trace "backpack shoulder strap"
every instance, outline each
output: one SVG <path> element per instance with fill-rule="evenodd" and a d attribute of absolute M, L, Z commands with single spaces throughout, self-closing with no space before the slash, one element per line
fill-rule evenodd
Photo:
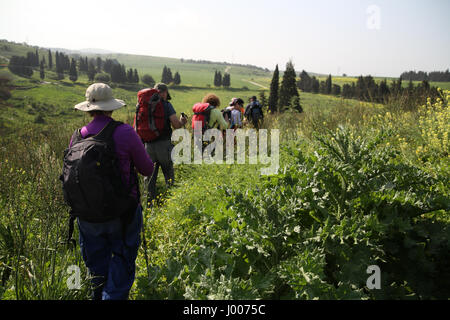
<path fill-rule="evenodd" d="M 76 129 L 72 136 L 71 141 L 71 145 L 73 145 L 78 142 L 82 140 L 83 140 L 83 138 L 81 134 L 81 129 Z"/>
<path fill-rule="evenodd" d="M 124 123 L 118 121 L 112 120 L 95 136 L 98 139 L 108 141 L 112 141 L 112 136 L 117 127 L 118 127 Z"/>

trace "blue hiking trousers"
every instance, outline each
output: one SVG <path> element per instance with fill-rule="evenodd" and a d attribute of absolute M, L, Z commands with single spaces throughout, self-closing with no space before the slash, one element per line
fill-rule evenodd
<path fill-rule="evenodd" d="M 91 223 L 78 219 L 78 223 L 80 238 L 80 245 L 83 259 L 92 277 L 93 295 L 93 300 L 124 300 L 128 299 L 129 292 L 135 279 L 135 262 L 140 244 L 140 234 L 143 221 L 142 208 L 139 204 L 136 213 L 131 222 L 127 226 L 124 234 L 123 223 L 119 218 L 112 221 L 104 223 Z"/>

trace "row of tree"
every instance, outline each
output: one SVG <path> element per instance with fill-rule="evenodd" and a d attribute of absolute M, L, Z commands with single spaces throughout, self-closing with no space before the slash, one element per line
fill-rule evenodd
<path fill-rule="evenodd" d="M 408 103 L 414 104 L 419 99 L 423 99 L 423 97 L 435 97 L 437 94 L 437 89 L 430 86 L 427 80 L 425 80 L 415 86 L 411 79 L 405 89 L 403 85 L 402 78 L 395 80 L 389 85 L 386 79 L 378 82 L 371 76 L 362 76 L 358 77 L 356 82 L 344 84 L 342 87 L 333 83 L 331 75 L 328 76 L 325 81 L 319 81 L 315 76 L 310 77 L 308 73 L 303 70 L 300 75 L 300 79 L 297 83 L 298 88 L 304 92 L 316 93 L 339 96 L 350 99 L 356 99 L 362 101 L 380 103 L 386 103 L 389 99 L 398 97 L 399 95 L 404 96 L 408 99 Z"/>
<path fill-rule="evenodd" d="M 225 73 L 224 72 L 223 77 L 221 72 L 216 70 L 215 72 L 214 79 L 214 85 L 215 87 L 219 87 L 224 86 L 222 87 L 229 88 L 231 85 L 231 77 L 229 73 Z"/>
<path fill-rule="evenodd" d="M 435 71 L 427 73 L 428 72 L 420 71 L 412 71 L 404 72 L 402 73 L 400 78 L 404 80 L 421 81 L 445 82 L 450 82 L 450 72 L 448 68 L 445 72 L 439 71 Z"/>
<path fill-rule="evenodd" d="M 90 82 L 96 79 L 106 82 L 125 83 L 139 83 L 139 77 L 137 69 L 126 69 L 125 65 L 121 64 L 115 59 L 108 59 L 104 60 L 99 57 L 96 58 L 80 57 L 76 60 L 61 52 L 55 51 L 55 63 L 53 63 L 53 54 L 51 50 L 48 51 L 47 64 L 44 57 L 39 63 L 39 54 L 37 50 L 34 52 L 29 52 L 26 57 L 13 56 L 10 60 L 9 69 L 16 74 L 29 77 L 33 75 L 33 68 L 39 67 L 40 76 L 41 80 L 45 78 L 45 67 L 49 70 L 54 70 L 57 75 L 57 79 L 61 80 L 65 78 L 65 73 L 69 73 L 69 79 L 75 83 L 78 79 L 78 72 L 86 73 Z"/>
<path fill-rule="evenodd" d="M 289 110 L 296 112 L 303 112 L 300 102 L 300 98 L 296 82 L 296 72 L 292 61 L 289 61 L 286 66 L 286 70 L 284 73 L 280 88 L 279 81 L 279 69 L 277 64 L 276 66 L 271 83 L 270 90 L 270 94 L 268 102 L 268 105 L 270 112 L 284 112 Z"/>
<path fill-rule="evenodd" d="M 177 85 L 181 84 L 181 77 L 179 73 L 177 71 L 173 76 L 171 69 L 166 66 L 164 66 L 161 79 L 161 82 L 167 84 L 173 84 Z"/>

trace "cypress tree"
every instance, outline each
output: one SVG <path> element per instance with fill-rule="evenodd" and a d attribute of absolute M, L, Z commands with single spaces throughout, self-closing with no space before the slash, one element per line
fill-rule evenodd
<path fill-rule="evenodd" d="M 102 69 L 103 63 L 102 59 L 100 58 L 102 57 L 97 57 L 96 62 L 97 66 L 97 70 L 99 74 L 100 73 Z"/>
<path fill-rule="evenodd" d="M 179 72 L 176 72 L 174 76 L 174 83 L 175 85 L 179 85 L 181 82 L 181 78 Z"/>
<path fill-rule="evenodd" d="M 96 73 L 96 68 L 95 64 L 93 60 L 88 60 L 88 78 L 90 82 L 94 81 Z M 111 73 L 111 79 L 114 83 L 113 77 Z"/>
<path fill-rule="evenodd" d="M 286 66 L 286 70 L 284 74 L 280 90 L 279 97 L 279 108 L 288 108 L 292 106 L 291 102 L 293 97 L 298 97 L 299 95 L 296 83 L 296 74 L 294 66 L 292 62 L 293 61 L 289 61 Z"/>
<path fill-rule="evenodd" d="M 127 72 L 127 82 L 129 83 L 133 83 L 134 81 L 134 76 L 133 69 L 130 68 Z"/>
<path fill-rule="evenodd" d="M 326 86 L 325 93 L 327 94 L 331 94 L 332 92 L 332 78 L 330 74 L 326 80 L 325 85 Z"/>
<path fill-rule="evenodd" d="M 72 58 L 69 73 L 69 78 L 71 81 L 76 82 L 78 79 L 78 75 L 76 65 L 75 59 Z"/>
<path fill-rule="evenodd" d="M 320 85 L 319 81 L 314 75 L 311 79 L 311 92 L 316 94 L 319 93 Z"/>
<path fill-rule="evenodd" d="M 137 69 L 134 69 L 134 83 L 139 83 L 140 80 L 139 77 Z"/>
<path fill-rule="evenodd" d="M 168 71 L 167 66 L 164 66 L 161 79 L 161 82 L 167 84 L 168 78 Z"/>
<path fill-rule="evenodd" d="M 45 76 L 44 64 L 44 60 L 42 60 L 40 64 L 40 79 L 43 80 L 44 80 Z"/>
<path fill-rule="evenodd" d="M 48 68 L 51 69 L 53 68 L 53 60 L 51 50 L 48 50 Z"/>
<path fill-rule="evenodd" d="M 35 54 L 34 66 L 36 66 L 36 67 L 40 65 L 40 62 L 38 50 L 37 48 Z"/>
<path fill-rule="evenodd" d="M 214 86 L 217 87 L 218 85 L 218 72 L 216 69 L 214 77 Z"/>
<path fill-rule="evenodd" d="M 221 87 L 222 85 L 222 81 L 223 83 L 222 78 L 222 74 L 219 70 L 217 77 L 217 87 Z"/>
<path fill-rule="evenodd" d="M 227 73 L 226 73 L 223 75 L 222 86 L 226 88 L 230 87 L 230 75 Z"/>
<path fill-rule="evenodd" d="M 304 69 L 300 75 L 300 79 L 298 83 L 298 88 L 304 92 L 311 92 L 312 90 L 312 80 L 308 73 L 307 73 Z"/>
<path fill-rule="evenodd" d="M 167 84 L 169 84 L 173 82 L 174 82 L 173 76 L 172 72 L 170 68 L 167 68 Z"/>
<path fill-rule="evenodd" d="M 269 105 L 269 110 L 272 112 L 276 112 L 278 111 L 278 107 L 279 85 L 279 72 L 278 65 L 276 65 L 276 66 L 271 83 L 270 89 L 270 93 L 268 105 Z"/>

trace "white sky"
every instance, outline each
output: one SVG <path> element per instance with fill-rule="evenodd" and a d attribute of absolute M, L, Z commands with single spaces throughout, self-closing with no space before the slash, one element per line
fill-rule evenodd
<path fill-rule="evenodd" d="M 313 72 L 339 74 L 346 73 L 350 75 L 369 74 L 376 76 L 399 76 L 401 72 L 412 69 L 429 71 L 449 69 L 450 45 L 450 18 L 450 0 L 417 1 L 413 0 L 317 0 L 313 1 L 291 0 L 240 0 L 216 1 L 198 0 L 182 1 L 168 0 L 150 1 L 132 0 L 123 1 L 85 0 L 72 1 L 40 0 L 0 0 L 0 38 L 34 45 L 72 49 L 97 48 L 118 52 L 180 58 L 189 58 L 252 64 L 273 69 L 278 62 L 283 70 L 286 61 L 292 58 L 299 72 L 303 69 Z M 375 5 L 380 9 L 379 29 L 369 29 L 366 24 L 371 15 L 366 12 L 370 5 Z"/>

